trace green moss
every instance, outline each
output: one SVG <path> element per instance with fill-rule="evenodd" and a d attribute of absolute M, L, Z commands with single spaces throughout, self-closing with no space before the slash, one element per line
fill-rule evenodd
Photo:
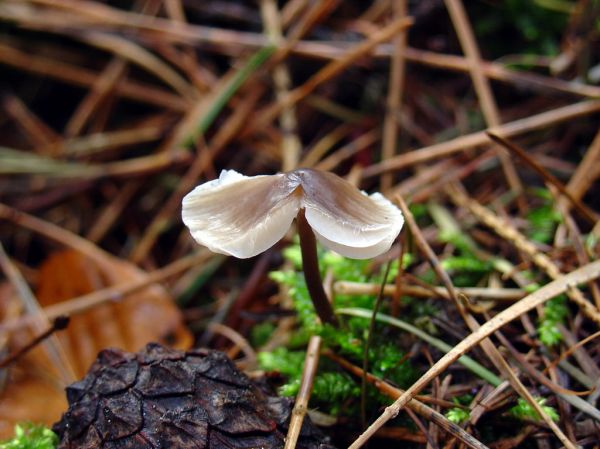
<path fill-rule="evenodd" d="M 528 402 L 521 398 L 519 398 L 516 405 L 509 410 L 510 415 L 519 420 L 532 421 L 541 421 L 541 417 L 533 407 Z M 553 407 L 545 405 L 546 399 L 544 398 L 534 398 L 544 411 L 553 421 L 559 421 L 559 416 L 557 412 Z"/>
<path fill-rule="evenodd" d="M 550 243 L 554 237 L 554 233 L 558 224 L 562 221 L 562 217 L 560 213 L 556 211 L 553 205 L 549 204 L 546 204 L 530 210 L 526 217 L 528 221 L 527 235 L 531 240 L 542 243 Z"/>
<path fill-rule="evenodd" d="M 563 338 L 558 326 L 559 324 L 563 324 L 568 314 L 567 301 L 565 296 L 561 295 L 548 301 L 544 306 L 543 315 L 538 325 L 537 329 L 540 341 L 547 346 L 553 346 L 561 342 Z"/>
<path fill-rule="evenodd" d="M 475 2 L 471 9 L 472 22 L 481 47 L 491 53 L 487 58 L 496 58 L 508 54 L 557 55 L 559 51 L 560 41 L 569 17 L 568 8 L 556 8 L 557 3 L 567 7 L 571 2 L 542 0 L 530 1 L 525 2 L 521 0 L 506 0 L 492 5 Z M 496 39 L 499 35 L 506 36 L 506 39 Z"/>
<path fill-rule="evenodd" d="M 0 449 L 54 449 L 58 443 L 58 436 L 51 430 L 42 425 L 38 425 L 30 423 L 20 423 L 15 426 L 15 436 L 11 439 L 4 442 L 0 443 Z"/>
<path fill-rule="evenodd" d="M 260 347 L 267 343 L 270 337 L 275 329 L 275 325 L 270 322 L 264 322 L 256 325 L 252 327 L 250 338 L 251 342 L 254 347 Z"/>
<path fill-rule="evenodd" d="M 448 410 L 445 414 L 446 418 L 452 422 L 456 424 L 460 424 L 466 421 L 470 418 L 470 414 L 468 410 L 463 409 L 461 408 L 455 407 Z"/>

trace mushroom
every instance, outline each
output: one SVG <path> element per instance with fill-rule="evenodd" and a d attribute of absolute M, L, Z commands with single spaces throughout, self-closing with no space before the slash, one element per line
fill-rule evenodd
<path fill-rule="evenodd" d="M 182 219 L 196 241 L 215 252 L 242 258 L 252 257 L 268 249 L 284 237 L 292 222 L 296 217 L 303 263 L 303 269 L 308 289 L 317 314 L 324 323 L 337 324 L 337 320 L 323 288 L 319 271 L 316 247 L 316 240 L 320 241 L 325 247 L 349 258 L 362 259 L 374 257 L 387 251 L 399 233 L 404 221 L 400 210 L 379 193 L 368 195 L 335 174 L 304 168 L 285 173 L 247 177 L 232 170 L 223 170 L 218 179 L 199 185 L 182 199 Z"/>

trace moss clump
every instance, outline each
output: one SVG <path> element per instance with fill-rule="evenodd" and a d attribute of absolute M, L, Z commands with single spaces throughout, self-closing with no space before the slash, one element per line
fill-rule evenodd
<path fill-rule="evenodd" d="M 15 426 L 15 436 L 11 439 L 0 443 L 0 449 L 54 449 L 58 443 L 58 436 L 51 430 L 42 425 L 38 425 L 30 423 L 20 423 Z"/>

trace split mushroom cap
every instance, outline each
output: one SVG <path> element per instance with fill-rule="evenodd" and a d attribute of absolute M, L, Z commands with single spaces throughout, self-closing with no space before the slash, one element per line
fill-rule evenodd
<path fill-rule="evenodd" d="M 306 219 L 318 239 L 325 247 L 349 258 L 362 259 L 374 257 L 388 250 L 400 231 L 404 221 L 402 214 L 392 203 L 379 193 L 368 195 L 335 174 L 311 169 L 298 169 L 287 173 L 248 177 L 231 170 L 223 170 L 218 179 L 199 185 L 183 198 L 182 218 L 195 240 L 215 252 L 242 258 L 252 257 L 266 250 L 283 238 L 300 209 L 304 209 Z"/>

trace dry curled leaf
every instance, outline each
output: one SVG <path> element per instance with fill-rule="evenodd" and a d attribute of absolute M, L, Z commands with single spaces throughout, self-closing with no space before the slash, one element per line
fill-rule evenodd
<path fill-rule="evenodd" d="M 83 377 L 100 350 L 110 347 L 131 351 L 139 350 L 148 342 L 157 341 L 185 350 L 191 345 L 192 337 L 183 324 L 181 315 L 168 293 L 162 286 L 154 284 L 127 296 L 123 301 L 104 304 L 72 317 L 71 323 L 68 329 L 59 333 L 59 339 L 77 378 Z M 58 419 L 67 406 L 64 396 L 64 386 L 55 368 L 41 349 L 36 348 L 10 368 L 0 396 L 0 439 L 11 435 L 14 423 L 25 420 L 50 424 Z M 119 283 L 135 281 L 145 276 L 144 272 L 132 264 L 113 257 L 107 257 L 100 260 L 92 260 L 75 251 L 69 250 L 52 254 L 40 267 L 37 297 L 41 306 L 45 307 Z M 20 348 L 34 336 L 28 331 L 20 331 L 11 336 L 11 348 Z M 18 299 L 4 295 L 1 302 L 3 319 L 13 314 Z"/>

